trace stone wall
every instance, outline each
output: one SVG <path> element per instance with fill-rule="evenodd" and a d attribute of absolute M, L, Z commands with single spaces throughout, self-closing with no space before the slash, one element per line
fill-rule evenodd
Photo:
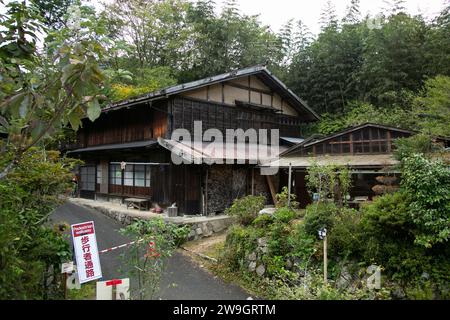
<path fill-rule="evenodd" d="M 218 219 L 210 218 L 209 220 L 205 220 L 191 223 L 188 224 L 191 226 L 191 231 L 188 236 L 188 241 L 195 240 L 202 238 L 208 237 L 214 234 L 222 231 L 227 229 L 231 225 L 233 221 L 230 217 L 226 216 L 215 217 Z"/>
<path fill-rule="evenodd" d="M 188 236 L 188 240 L 194 240 L 211 236 L 212 234 L 220 232 L 227 229 L 233 223 L 233 218 L 229 216 L 223 215 L 211 217 L 202 216 L 198 217 L 184 217 L 180 216 L 174 217 L 168 217 L 164 214 L 156 214 L 145 211 L 141 211 L 132 209 L 128 209 L 124 206 L 113 203 L 80 198 L 70 198 L 69 201 L 75 204 L 94 209 L 115 220 L 124 225 L 128 225 L 135 221 L 142 219 L 162 218 L 166 221 L 181 225 L 186 225 L 190 226 L 191 231 Z"/>

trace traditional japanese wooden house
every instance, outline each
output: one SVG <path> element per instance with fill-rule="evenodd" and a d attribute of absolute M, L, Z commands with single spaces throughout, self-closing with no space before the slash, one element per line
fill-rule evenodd
<path fill-rule="evenodd" d="M 281 138 L 280 151 L 301 141 L 300 124 L 315 121 L 320 117 L 263 66 L 255 66 L 167 88 L 132 99 L 113 104 L 103 109 L 99 118 L 94 123 L 84 118 L 82 127 L 78 133 L 77 144 L 69 152 L 70 156 L 82 158 L 85 163 L 80 169 L 79 189 L 81 197 L 112 200 L 121 200 L 127 197 L 141 197 L 163 206 L 176 203 L 181 214 L 209 214 L 223 211 L 235 198 L 250 194 L 265 194 L 269 196 L 278 190 L 277 179 L 270 180 L 259 174 L 255 167 L 258 163 L 250 163 L 252 152 L 261 142 L 246 143 L 246 156 L 236 154 L 227 160 L 245 160 L 238 163 L 215 164 L 210 165 L 193 161 L 189 164 L 175 165 L 171 160 L 171 153 L 176 149 L 183 158 L 197 159 L 214 158 L 214 155 L 199 151 L 191 145 L 182 144 L 172 139 L 172 133 L 177 129 L 185 129 L 192 133 L 195 121 L 202 121 L 202 133 L 213 127 L 225 133 L 226 129 L 267 129 L 270 136 L 270 130 L 277 129 Z"/>
<path fill-rule="evenodd" d="M 371 123 L 361 124 L 327 136 L 314 135 L 291 147 L 280 154 L 279 159 L 266 163 L 260 167 L 273 167 L 282 168 L 279 173 L 280 179 L 280 185 L 288 185 L 288 168 L 291 167 L 292 192 L 296 194 L 302 208 L 311 202 L 311 196 L 307 190 L 305 178 L 308 168 L 315 163 L 319 165 L 337 165 L 350 167 L 352 174 L 352 187 L 350 191 L 350 202 L 356 203 L 366 200 L 371 200 L 376 194 L 372 187 L 381 183 L 375 179 L 381 176 L 396 176 L 399 183 L 399 173 L 395 166 L 399 163 L 392 154 L 395 148 L 394 141 L 399 138 L 410 137 L 418 132 Z M 449 145 L 450 139 L 443 137 L 436 137 L 434 141 L 445 147 Z"/>

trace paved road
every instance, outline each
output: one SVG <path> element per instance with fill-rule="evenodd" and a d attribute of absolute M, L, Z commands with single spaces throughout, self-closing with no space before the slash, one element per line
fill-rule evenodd
<path fill-rule="evenodd" d="M 250 296 L 238 286 L 225 283 L 202 269 L 193 262 L 189 258 L 177 251 L 169 260 L 161 282 L 161 290 L 158 296 L 161 299 L 165 299 L 180 300 L 184 299 L 201 300 L 243 300 Z M 59 222 L 64 221 L 71 224 L 94 220 L 95 225 L 99 250 L 119 245 L 130 241 L 118 232 L 121 227 L 119 223 L 95 210 L 82 207 L 70 203 L 66 203 L 54 211 L 51 217 L 52 222 Z M 126 271 L 120 270 L 121 262 L 119 257 L 121 249 L 100 255 L 103 276 L 105 280 L 115 278 L 126 276 Z M 131 278 L 131 287 L 135 282 Z"/>

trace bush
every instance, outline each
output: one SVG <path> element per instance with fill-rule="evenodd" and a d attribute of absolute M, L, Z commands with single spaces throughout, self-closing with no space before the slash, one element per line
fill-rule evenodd
<path fill-rule="evenodd" d="M 318 237 L 318 230 L 325 227 L 329 231 L 331 230 L 335 222 L 335 216 L 338 214 L 339 210 L 335 204 L 331 202 L 319 202 L 321 203 L 310 204 L 306 209 L 306 213 L 304 218 L 305 230 L 308 234 Z"/>
<path fill-rule="evenodd" d="M 229 228 L 223 252 L 219 259 L 222 264 L 228 267 L 231 271 L 245 270 L 244 264 L 246 255 L 254 251 L 257 245 L 257 239 L 264 236 L 265 232 L 261 229 L 255 228 L 251 226 L 244 227 L 240 225 L 234 225 Z"/>
<path fill-rule="evenodd" d="M 435 290 L 441 294 L 445 291 L 445 284 L 450 282 L 448 262 L 450 255 L 450 250 L 444 243 L 436 244 L 430 249 L 415 243 L 416 235 L 420 232 L 409 212 L 409 195 L 403 191 L 392 194 L 387 194 L 377 198 L 373 203 L 363 207 L 363 213 L 361 218 L 360 243 L 360 258 L 368 263 L 374 263 L 383 266 L 388 277 L 406 288 L 412 286 L 411 292 L 417 295 L 420 291 L 416 285 L 422 281 L 421 276 L 427 273 L 434 286 Z"/>
<path fill-rule="evenodd" d="M 323 284 L 323 275 L 316 272 L 310 272 L 307 276 L 301 278 L 298 284 L 292 284 L 292 281 L 272 281 L 271 283 L 274 299 L 293 300 L 349 300 L 372 299 L 386 299 L 389 293 L 384 290 L 377 292 L 370 291 L 366 288 L 346 289 L 338 289 L 330 284 Z"/>
<path fill-rule="evenodd" d="M 129 276 L 138 280 L 137 287 L 134 288 L 133 292 L 134 298 L 145 299 L 152 298 L 158 290 L 163 270 L 165 266 L 166 258 L 171 256 L 173 252 L 181 242 L 185 240 L 190 230 L 189 226 L 182 226 L 175 224 L 166 222 L 161 218 L 155 218 L 148 220 L 139 220 L 120 230 L 120 232 L 136 242 L 122 254 L 122 260 L 127 266 Z"/>
<path fill-rule="evenodd" d="M 234 201 L 231 207 L 227 208 L 225 214 L 236 217 L 239 223 L 243 225 L 249 225 L 258 215 L 259 211 L 263 209 L 266 200 L 264 196 L 247 196 L 242 198 L 234 200 Z"/>
<path fill-rule="evenodd" d="M 353 258 L 357 258 L 360 252 L 360 249 L 362 245 L 360 236 L 361 230 L 360 219 L 361 221 L 361 213 L 356 210 L 343 208 L 345 209 L 341 209 L 340 214 L 335 216 L 333 227 L 331 231 L 327 234 L 329 247 L 330 256 L 337 257 L 345 260 L 350 257 Z"/>
<path fill-rule="evenodd" d="M 291 230 L 291 226 L 287 224 L 280 221 L 277 221 L 270 226 L 269 233 L 265 235 L 269 237 L 268 245 L 269 249 L 269 254 L 272 256 L 280 255 L 279 256 L 288 254 L 290 252 L 290 248 L 288 242 L 288 238 L 290 234 Z"/>
<path fill-rule="evenodd" d="M 263 215 L 259 215 L 252 223 L 252 227 L 253 226 L 257 228 L 265 228 L 272 224 L 274 221 L 274 217 L 268 214 L 261 214 Z"/>
<path fill-rule="evenodd" d="M 392 194 L 386 194 L 377 198 L 371 203 L 362 208 L 363 214 L 361 222 L 364 234 L 368 237 L 374 238 L 383 241 L 390 239 L 401 242 L 412 242 L 414 235 L 414 225 L 412 220 L 409 215 L 408 208 L 408 196 L 403 192 L 397 192 Z"/>
<path fill-rule="evenodd" d="M 402 162 L 402 178 L 401 187 L 409 196 L 409 210 L 411 217 L 417 228 L 417 233 L 415 238 L 415 242 L 426 247 L 431 247 L 436 244 L 449 242 L 450 234 L 450 168 L 441 161 L 432 161 L 419 154 L 415 154 L 406 158 Z"/>
<path fill-rule="evenodd" d="M 290 257 L 299 259 L 298 263 L 299 263 L 298 267 L 303 268 L 307 267 L 313 254 L 317 251 L 317 242 L 316 237 L 306 233 L 303 223 L 297 223 L 293 228 L 287 240 L 290 248 L 291 248 L 289 255 Z"/>
<path fill-rule="evenodd" d="M 287 188 L 286 186 L 282 188 L 282 192 L 278 194 L 276 194 L 276 207 L 279 208 L 288 207 L 288 203 L 289 197 L 290 199 L 290 208 L 295 209 L 299 208 L 299 202 L 296 201 L 297 196 L 293 193 L 291 191 L 290 197 L 288 195 L 288 186 Z"/>
<path fill-rule="evenodd" d="M 57 284 L 60 277 L 60 264 L 70 259 L 71 255 L 69 244 L 61 234 L 46 225 L 49 215 L 62 201 L 62 197 L 71 187 L 71 170 L 76 162 L 65 158 L 61 159 L 58 152 L 46 151 L 35 148 L 31 148 L 24 156 L 19 165 L 4 179 L 0 181 L 0 299 L 59 299 L 63 297 L 62 288 Z M 0 163 L 0 169 L 7 163 L 7 159 L 1 158 Z"/>
<path fill-rule="evenodd" d="M 284 222 L 282 223 L 287 223 L 294 219 L 297 215 L 295 211 L 289 208 L 285 207 L 279 209 L 275 212 L 273 217 L 275 221 Z"/>

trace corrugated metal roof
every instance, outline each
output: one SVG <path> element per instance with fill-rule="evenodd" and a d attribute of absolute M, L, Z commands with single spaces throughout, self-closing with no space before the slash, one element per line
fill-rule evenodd
<path fill-rule="evenodd" d="M 275 146 L 271 147 L 263 144 L 239 143 L 225 143 L 203 142 L 180 142 L 173 140 L 158 138 L 158 143 L 168 150 L 176 154 L 190 163 L 213 162 L 220 160 L 245 160 L 255 164 L 266 162 L 277 157 L 282 151 L 286 150 L 286 147 L 280 146 L 279 147 Z"/>
<path fill-rule="evenodd" d="M 400 163 L 390 154 L 372 154 L 370 155 L 351 155 L 329 156 L 303 157 L 284 157 L 261 165 L 261 167 L 289 167 L 289 163 L 293 168 L 307 168 L 311 166 L 315 163 L 319 165 L 337 165 L 366 168 L 392 166 Z"/>
<path fill-rule="evenodd" d="M 95 151 L 113 150 L 118 149 L 124 149 L 139 148 L 152 146 L 157 144 L 157 140 L 145 140 L 147 141 L 130 142 L 128 143 L 114 144 L 95 146 L 84 148 L 82 148 L 70 151 L 67 153 L 79 153 Z"/>
<path fill-rule="evenodd" d="M 294 93 L 265 67 L 266 66 L 258 65 L 210 77 L 199 80 L 173 86 L 172 86 L 131 99 L 126 100 L 115 103 L 108 106 L 101 111 L 105 112 L 121 108 L 154 100 L 168 97 L 172 95 L 200 88 L 205 86 L 246 76 L 253 75 L 259 75 L 267 84 L 273 88 L 278 89 L 283 96 L 292 103 L 294 107 L 302 109 L 311 115 L 311 120 L 316 120 L 320 119 L 319 115 L 310 108 L 305 101 L 300 98 Z"/>
<path fill-rule="evenodd" d="M 289 137 L 280 137 L 280 140 L 282 140 L 289 143 L 293 144 L 297 144 L 301 143 L 306 139 L 301 138 Z"/>

